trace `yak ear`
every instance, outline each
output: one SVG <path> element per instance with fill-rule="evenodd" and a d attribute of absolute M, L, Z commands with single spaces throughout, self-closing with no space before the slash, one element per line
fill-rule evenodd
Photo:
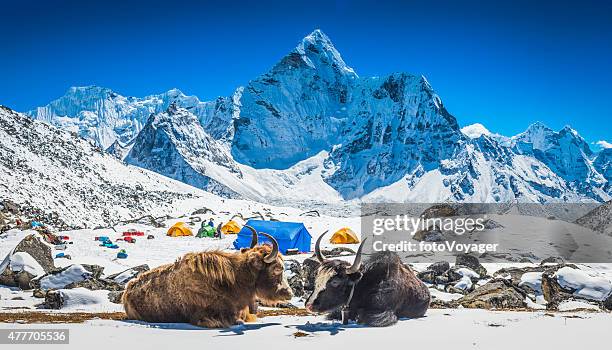
<path fill-rule="evenodd" d="M 361 279 L 363 275 L 361 272 L 357 272 L 353 273 L 348 275 L 348 276 L 351 281 L 351 282 L 356 283 L 361 280 Z"/>
<path fill-rule="evenodd" d="M 240 253 L 244 253 L 250 249 L 246 248 L 241 248 L 240 251 Z"/>

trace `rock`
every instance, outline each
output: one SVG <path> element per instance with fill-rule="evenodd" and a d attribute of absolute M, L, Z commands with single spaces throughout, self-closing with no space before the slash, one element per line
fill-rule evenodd
<path fill-rule="evenodd" d="M 45 298 L 46 292 L 40 289 L 34 289 L 32 295 L 33 297 L 38 298 Z"/>
<path fill-rule="evenodd" d="M 301 297 L 305 294 L 304 287 L 304 283 L 300 275 L 293 275 L 287 279 L 288 283 L 292 290 L 295 297 Z"/>
<path fill-rule="evenodd" d="M 322 250 L 323 255 L 328 258 L 330 258 L 342 256 L 355 255 L 356 253 L 353 249 L 346 247 L 336 247 L 330 250 Z"/>
<path fill-rule="evenodd" d="M 40 308 L 45 309 L 60 309 L 63 307 L 64 303 L 64 298 L 61 292 L 62 291 L 50 290 L 45 295 L 45 301 L 37 306 Z"/>
<path fill-rule="evenodd" d="M 541 261 L 541 265 L 548 264 L 564 264 L 565 262 L 565 261 L 562 257 L 558 257 L 556 256 L 554 257 L 550 257 L 546 258 Z"/>
<path fill-rule="evenodd" d="M 109 301 L 116 304 L 121 304 L 122 302 L 123 291 L 111 291 L 110 293 L 109 291 L 108 297 Z"/>
<path fill-rule="evenodd" d="M 90 278 L 85 280 L 71 283 L 65 286 L 64 289 L 85 288 L 91 290 L 99 290 L 120 291 L 124 289 L 124 286 L 118 283 L 111 280 L 92 278 Z"/>
<path fill-rule="evenodd" d="M 92 273 L 92 278 L 97 279 L 101 278 L 102 275 L 104 270 L 104 267 L 97 265 L 85 264 L 81 264 L 81 266 L 91 273 Z"/>
<path fill-rule="evenodd" d="M 11 287 L 17 287 L 23 290 L 27 290 L 31 289 L 30 287 L 30 283 L 36 276 L 33 275 L 26 271 L 22 271 L 16 272 L 12 271 L 7 267 L 0 276 L 0 285 L 3 285 Z"/>
<path fill-rule="evenodd" d="M 486 219 L 484 223 L 484 230 L 490 230 L 498 228 L 503 228 L 504 226 L 496 221 L 491 219 Z"/>
<path fill-rule="evenodd" d="M 27 253 L 38 262 L 43 269 L 47 273 L 53 271 L 55 268 L 51 247 L 46 244 L 35 234 L 32 234 L 27 236 L 19 243 L 15 249 L 15 252 L 23 252 Z"/>
<path fill-rule="evenodd" d="M 437 242 L 442 241 L 445 239 L 444 235 L 440 230 L 438 227 L 433 226 L 426 229 L 417 231 L 414 235 L 413 238 L 418 241 L 433 242 Z"/>
<path fill-rule="evenodd" d="M 192 217 L 194 215 L 201 215 L 209 213 L 213 215 L 215 215 L 214 211 L 211 210 L 211 209 L 204 207 L 205 208 L 198 209 L 191 213 Z"/>
<path fill-rule="evenodd" d="M 427 270 L 433 271 L 436 275 L 441 275 L 450 269 L 450 265 L 449 262 L 445 261 L 440 261 L 427 266 Z"/>
<path fill-rule="evenodd" d="M 437 204 L 439 205 L 434 205 L 426 209 L 421 215 L 424 219 L 442 217 L 456 216 L 459 214 L 456 208 L 449 204 Z"/>
<path fill-rule="evenodd" d="M 552 310 L 557 310 L 559 305 L 562 301 L 571 299 L 575 298 L 573 291 L 565 288 L 559 284 L 556 277 L 554 276 L 557 270 L 559 269 L 564 265 L 557 265 L 557 267 L 546 270 L 542 275 L 542 280 L 541 284 L 542 288 L 542 293 L 544 298 L 547 302 L 547 309 Z"/>
<path fill-rule="evenodd" d="M 317 270 L 320 264 L 315 257 L 311 257 L 304 260 L 302 264 L 304 287 L 304 291 L 314 291 L 314 282 L 316 275 Z"/>
<path fill-rule="evenodd" d="M 115 274 L 110 275 L 106 278 L 109 280 L 114 281 L 123 286 L 127 285 L 128 282 L 134 279 L 144 272 L 151 270 L 147 264 L 142 264 L 120 272 Z M 121 276 L 121 278 L 117 277 Z"/>
<path fill-rule="evenodd" d="M 612 294 L 610 295 L 609 295 L 607 299 L 603 302 L 603 306 L 608 310 L 612 310 Z"/>
<path fill-rule="evenodd" d="M 509 280 L 497 279 L 489 282 L 484 285 L 477 288 L 473 291 L 456 301 L 458 305 L 468 308 L 497 309 L 521 309 L 527 307 L 524 301 L 525 296 L 516 289 Z"/>
<path fill-rule="evenodd" d="M 8 212 L 14 215 L 18 215 L 20 214 L 19 205 L 11 201 L 11 200 L 6 199 L 2 201 L 1 205 L 3 210 Z"/>
<path fill-rule="evenodd" d="M 487 270 L 480 263 L 477 257 L 467 254 L 460 254 L 456 256 L 455 266 L 462 266 L 467 267 L 479 274 L 482 279 L 487 275 Z"/>
<path fill-rule="evenodd" d="M 417 273 L 417 277 L 422 281 L 426 283 L 432 284 L 436 283 L 435 280 L 437 276 L 436 275 L 435 271 L 427 270 L 420 272 Z"/>

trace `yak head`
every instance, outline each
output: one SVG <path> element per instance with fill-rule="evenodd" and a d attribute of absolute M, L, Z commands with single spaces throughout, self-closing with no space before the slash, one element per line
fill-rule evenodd
<path fill-rule="evenodd" d="M 362 274 L 360 271 L 362 250 L 365 239 L 362 242 L 357 252 L 356 257 L 352 265 L 344 261 L 335 259 L 331 260 L 325 259 L 320 249 L 320 242 L 325 233 L 323 233 L 317 240 L 315 247 L 315 254 L 320 263 L 315 279 L 315 284 L 313 292 L 308 298 L 306 302 L 306 307 L 309 311 L 320 312 L 329 312 L 343 306 L 348 302 L 354 287 L 362 278 Z"/>
<path fill-rule="evenodd" d="M 294 296 L 291 288 L 284 273 L 284 263 L 282 255 L 279 252 L 279 245 L 275 238 L 268 234 L 261 232 L 260 234 L 264 236 L 270 240 L 271 245 L 257 245 L 258 241 L 258 234 L 256 230 L 249 226 L 244 226 L 252 231 L 252 237 L 251 248 L 242 248 L 241 253 L 246 255 L 247 260 L 256 278 L 256 294 L 258 298 L 271 303 L 290 299 Z"/>

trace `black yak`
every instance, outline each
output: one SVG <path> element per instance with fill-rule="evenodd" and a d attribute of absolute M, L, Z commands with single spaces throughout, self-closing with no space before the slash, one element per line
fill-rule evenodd
<path fill-rule="evenodd" d="M 430 304 L 430 292 L 423 282 L 419 280 L 411 269 L 403 264 L 397 254 L 393 252 L 375 252 L 362 267 L 361 261 L 364 239 L 359 247 L 353 265 L 341 260 L 326 260 L 320 250 L 320 241 L 325 233 L 318 238 L 315 247 L 315 254 L 321 264 L 317 271 L 314 290 L 306 302 L 306 308 L 311 311 L 318 312 L 328 312 L 331 319 L 338 319 L 342 318 L 345 323 L 350 319 L 362 324 L 379 327 L 389 326 L 396 323 L 399 318 L 414 318 L 424 316 Z"/>

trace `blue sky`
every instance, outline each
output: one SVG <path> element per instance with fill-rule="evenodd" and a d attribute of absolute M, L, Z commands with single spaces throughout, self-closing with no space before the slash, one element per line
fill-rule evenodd
<path fill-rule="evenodd" d="M 540 120 L 556 130 L 569 123 L 590 142 L 605 140 L 612 142 L 612 68 L 612 2 L 588 0 L 570 2 L 558 1 L 383 1 L 233 1 L 226 4 L 201 1 L 97 1 L 24 1 L 2 2 L 3 17 L 0 26 L 0 103 L 21 111 L 45 104 L 63 94 L 68 87 L 93 84 L 108 87 L 124 95 L 141 96 L 164 91 L 175 87 L 206 100 L 229 94 L 238 86 L 266 71 L 313 29 L 320 28 L 331 38 L 347 63 L 361 76 L 383 75 L 399 71 L 425 75 L 462 126 L 479 121 L 495 132 L 510 135 L 523 131 L 530 123 Z"/>

